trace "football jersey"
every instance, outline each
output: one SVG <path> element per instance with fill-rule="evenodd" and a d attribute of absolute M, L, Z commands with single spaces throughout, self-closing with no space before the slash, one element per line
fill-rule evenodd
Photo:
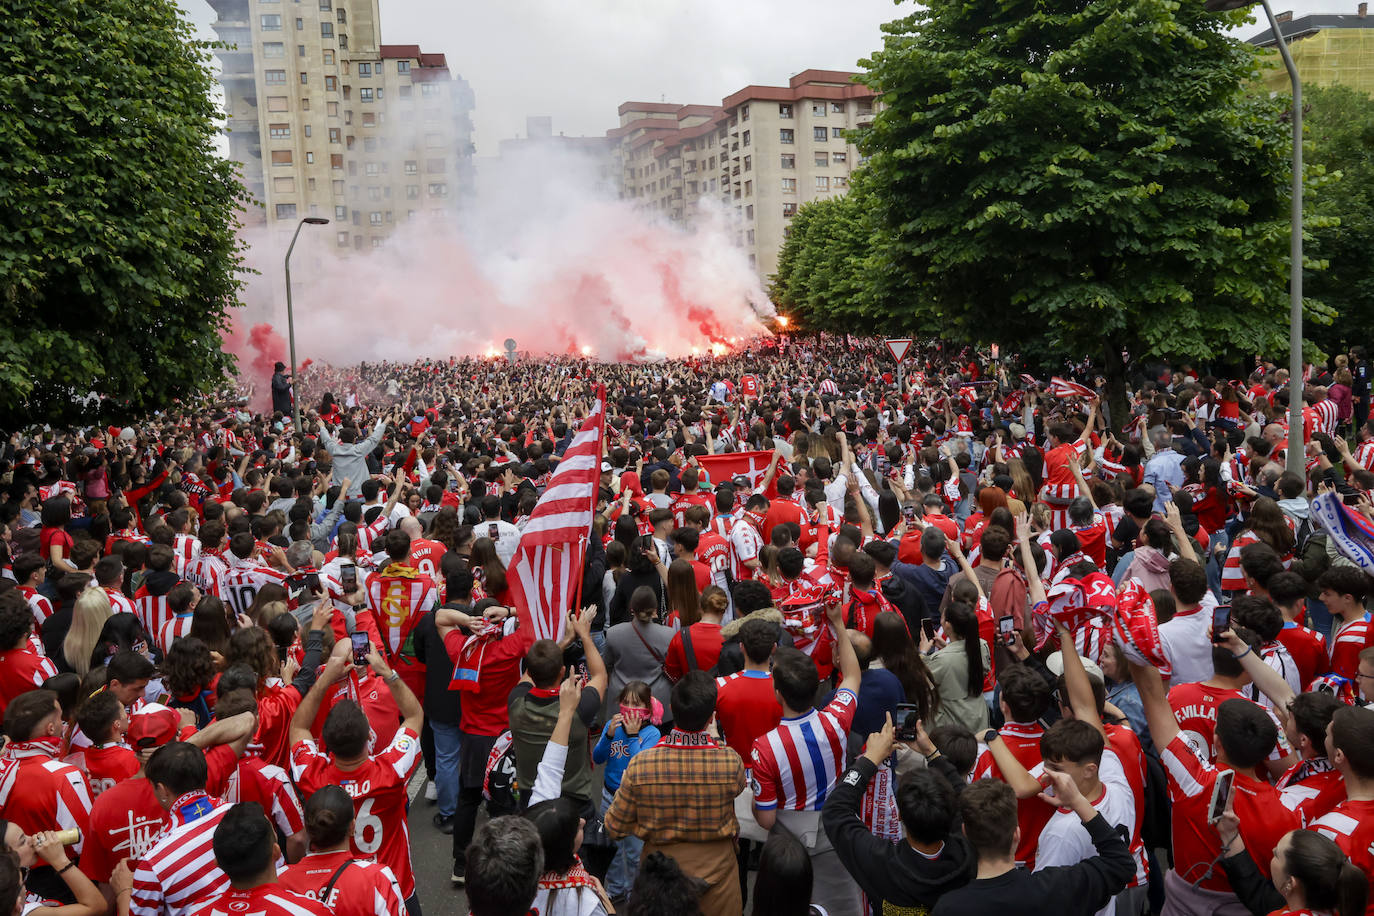
<path fill-rule="evenodd" d="M 1016 863 L 1033 871 L 1036 851 L 1040 834 L 1054 812 L 1053 808 L 1036 797 L 1018 799 L 1018 825 L 1021 831 L 1021 839 L 1015 854 Z M 1027 723 L 1007 722 L 998 733 L 1014 757 L 1037 779 L 1044 770 L 1039 743 L 1045 731 L 1038 722 Z M 972 775 L 974 781 L 984 778 L 1003 779 L 990 751 L 984 748 L 976 762 Z"/>
<path fill-rule="evenodd" d="M 190 635 L 194 618 L 192 611 L 184 614 L 176 615 L 166 620 L 157 636 L 157 643 L 164 653 L 170 649 L 173 642 Z"/>
<path fill-rule="evenodd" d="M 42 686 L 45 680 L 58 674 L 55 664 L 48 658 L 39 654 L 27 646 L 0 653 L 0 715 L 11 699 L 21 694 Z"/>
<path fill-rule="evenodd" d="M 104 589 L 110 601 L 113 614 L 124 613 L 136 613 L 136 608 L 134 601 L 119 590 L 114 588 L 105 587 Z"/>
<path fill-rule="evenodd" d="M 782 715 L 782 708 L 777 700 L 771 676 L 768 672 L 744 670 L 716 680 L 718 693 L 716 708 L 717 721 L 727 745 L 736 751 L 748 769 L 752 764 L 752 751 L 755 741 L 778 726 Z"/>
<path fill-rule="evenodd" d="M 134 778 L 116 784 L 99 794 L 91 810 L 87 840 L 79 864 L 81 871 L 93 882 L 109 882 L 114 867 L 126 857 L 134 864 L 158 841 L 169 821 L 167 814 L 157 801 L 150 782 L 144 778 Z"/>
<path fill-rule="evenodd" d="M 97 799 L 101 794 L 115 785 L 135 775 L 142 766 L 137 755 L 127 744 L 92 746 L 85 749 L 83 753 L 85 768 L 92 799 Z"/>
<path fill-rule="evenodd" d="M 259 563 L 252 559 L 242 560 L 232 559 L 227 569 L 219 578 L 217 585 L 217 595 L 234 616 L 247 614 L 261 588 L 268 584 L 285 585 L 286 575 L 278 570 Z"/>
<path fill-rule="evenodd" d="M 411 544 L 409 559 L 410 565 L 414 566 L 421 574 L 427 576 L 435 583 L 440 583 L 444 581 L 441 571 L 441 563 L 444 556 L 447 552 L 447 548 L 441 542 L 425 539 L 415 539 Z"/>
<path fill-rule="evenodd" d="M 1259 542 L 1258 537 L 1251 530 L 1246 530 L 1236 537 L 1225 559 L 1222 571 L 1221 586 L 1222 590 L 1234 592 L 1244 592 L 1246 588 L 1245 578 L 1240 559 L 1240 552 L 1243 547 Z"/>
<path fill-rule="evenodd" d="M 407 818 L 407 784 L 420 759 L 420 737 L 408 728 L 402 728 L 382 753 L 372 754 L 358 767 L 344 772 L 311 740 L 295 743 L 291 753 L 291 773 L 302 794 L 307 798 L 322 785 L 337 784 L 347 791 L 354 802 L 355 822 L 351 846 L 356 857 L 374 856 L 378 862 L 390 868 L 398 880 L 403 898 L 408 898 L 416 889 L 411 865 Z"/>
<path fill-rule="evenodd" d="M 4 748 L 5 766 L 0 772 L 0 809 L 6 819 L 16 824 L 29 836 L 43 830 L 79 829 L 82 837 L 72 847 L 78 855 L 82 851 L 92 802 L 85 774 L 79 769 L 54 758 L 53 754 L 60 749 L 60 738 L 11 743 Z"/>
<path fill-rule="evenodd" d="M 685 514 L 688 509 L 698 505 L 706 507 L 713 517 L 715 510 L 714 494 L 697 492 L 692 494 L 682 493 L 670 504 L 670 509 L 673 513 L 675 526 L 679 528 L 685 527 Z"/>
<path fill-rule="evenodd" d="M 1226 688 L 1210 687 L 1200 682 L 1179 685 L 1169 689 L 1168 700 L 1178 722 L 1181 736 L 1198 755 L 1213 764 L 1217 756 L 1215 733 L 1217 711 L 1220 705 L 1231 698 L 1252 702 L 1239 691 Z M 1271 710 L 1266 709 L 1278 732 L 1278 738 L 1274 751 L 1269 755 L 1269 760 L 1279 760 L 1291 754 L 1292 750 L 1281 725 Z"/>
<path fill-rule="evenodd" d="M 403 654 L 414 656 L 412 651 L 403 652 L 413 629 L 423 615 L 438 604 L 438 596 L 433 580 L 422 574 L 396 574 L 397 566 L 393 564 L 380 574 L 369 577 L 367 584 L 368 603 L 378 630 L 383 640 L 383 651 L 393 663 Z"/>
<path fill-rule="evenodd" d="M 175 534 L 174 539 L 174 571 L 183 579 L 187 578 L 188 568 L 199 559 L 201 551 L 201 543 L 196 536 L 189 534 Z"/>
<path fill-rule="evenodd" d="M 1203 878 L 1217 854 L 1219 843 L 1215 829 L 1207 822 L 1208 810 L 1219 770 L 1194 751 L 1181 732 L 1161 752 L 1161 761 L 1166 769 L 1172 806 L 1171 821 L 1175 870 L 1185 882 L 1199 881 L 1202 888 L 1225 893 L 1232 890 L 1222 869 L 1212 869 L 1210 877 Z M 1246 848 L 1254 850 L 1272 850 L 1285 833 L 1301 826 L 1299 816 L 1285 807 L 1274 788 L 1243 773 L 1235 772 L 1231 798 Z M 1256 865 L 1265 877 L 1269 877 L 1269 856 L 1262 854 L 1256 857 Z"/>
<path fill-rule="evenodd" d="M 1333 840 L 1350 859 L 1368 878 L 1374 875 L 1374 800 L 1344 800 L 1335 808 L 1312 823 L 1311 828 Z M 1374 900 L 1366 906 L 1366 915 L 1374 914 Z"/>
<path fill-rule="evenodd" d="M 37 625 L 41 626 L 53 613 L 55 609 L 50 600 L 41 594 L 34 588 L 27 586 L 20 586 L 18 590 L 25 598 L 34 616 Z"/>
<path fill-rule="evenodd" d="M 205 594 L 217 594 L 220 579 L 228 569 L 228 563 L 218 552 L 202 551 L 195 560 L 187 562 L 183 578 L 194 585 Z"/>
<path fill-rule="evenodd" d="M 1335 625 L 1340 628 L 1333 631 L 1333 640 L 1330 661 L 1331 671 L 1351 681 L 1355 681 L 1358 670 L 1358 656 L 1363 649 L 1370 646 L 1374 631 L 1368 612 L 1364 617 L 1341 627 L 1338 620 Z"/>
<path fill-rule="evenodd" d="M 1298 814 L 1305 825 L 1311 825 L 1315 820 L 1329 812 L 1347 796 L 1342 776 L 1325 757 L 1315 757 L 1300 761 L 1287 771 L 1275 784 L 1285 805 Z"/>
<path fill-rule="evenodd" d="M 756 740 L 752 750 L 751 784 L 755 793 L 754 805 L 761 810 L 779 809 L 809 811 L 820 810 L 844 767 L 847 734 L 854 716 L 857 699 L 852 691 L 840 688 L 826 706 L 793 718 L 782 718 L 776 728 Z"/>
<path fill-rule="evenodd" d="M 758 529 L 749 519 L 742 517 L 731 527 L 729 539 L 733 550 L 733 564 L 732 573 L 735 579 L 741 578 L 747 562 L 756 560 L 764 544 Z"/>
<path fill-rule="evenodd" d="M 279 881 L 244 890 L 228 888 L 214 899 L 202 904 L 196 912 L 198 916 L 329 916 L 331 910 L 312 898 L 293 892 L 281 885 Z"/>
<path fill-rule="evenodd" d="M 279 873 L 278 882 L 284 888 L 319 901 L 335 916 L 401 916 L 406 912 L 396 878 L 389 868 L 371 861 L 353 858 L 350 850 L 330 853 L 311 853 Z M 334 883 L 325 900 L 323 892 L 332 879 Z M 340 871 L 345 862 L 351 863 Z"/>
<path fill-rule="evenodd" d="M 217 802 L 203 792 L 191 792 L 177 799 L 170 808 L 168 829 L 138 862 L 134 872 L 130 908 L 131 916 L 186 916 L 229 889 L 229 880 L 215 861 L 212 844 L 214 831 L 231 806 Z"/>
<path fill-rule="evenodd" d="M 695 554 L 697 560 L 707 565 L 711 571 L 712 583 L 725 589 L 730 594 L 729 583 L 734 579 L 734 558 L 732 546 L 728 540 L 712 530 L 701 530 Z"/>
<path fill-rule="evenodd" d="M 1277 638 L 1287 649 L 1298 669 L 1303 686 L 1310 684 L 1315 677 L 1330 670 L 1330 662 L 1325 639 L 1319 633 L 1292 621 L 1286 623 Z"/>
<path fill-rule="evenodd" d="M 304 817 L 301 804 L 286 772 L 282 768 L 265 762 L 254 755 L 249 754 L 241 758 L 229 779 L 222 799 L 229 803 L 258 802 L 284 836 L 289 837 L 304 829 Z"/>

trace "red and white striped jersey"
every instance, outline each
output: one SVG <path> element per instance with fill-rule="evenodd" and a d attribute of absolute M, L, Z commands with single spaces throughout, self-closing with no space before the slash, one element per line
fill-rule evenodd
<path fill-rule="evenodd" d="M 187 613 L 173 616 L 166 620 L 156 637 L 157 645 L 162 649 L 164 653 L 168 651 L 175 640 L 189 636 L 194 618 L 192 611 Z"/>
<path fill-rule="evenodd" d="M 298 742 L 291 748 L 291 773 L 302 794 L 307 797 L 323 785 L 339 784 L 353 798 L 355 818 L 351 848 L 357 857 L 373 856 L 395 873 L 403 898 L 414 894 L 415 884 L 411 862 L 406 811 L 408 802 L 407 785 L 420 760 L 420 737 L 408 728 L 400 728 L 384 752 L 370 755 L 364 763 L 350 770 L 339 769 L 331 757 L 319 749 L 314 740 Z"/>
<path fill-rule="evenodd" d="M 17 824 L 27 836 L 43 830 L 80 829 L 82 838 L 72 847 L 78 855 L 83 847 L 93 801 L 85 774 L 80 769 L 55 758 L 61 746 L 61 738 L 12 743 L 5 748 L 0 770 L 0 809 L 6 819 Z"/>
<path fill-rule="evenodd" d="M 1222 570 L 1221 587 L 1223 591 L 1245 592 L 1246 588 L 1245 580 L 1240 558 L 1240 552 L 1243 547 L 1253 543 L 1258 543 L 1259 539 L 1252 531 L 1246 530 L 1236 537 L 1226 557 Z"/>
<path fill-rule="evenodd" d="M 188 563 L 185 571 L 182 575 L 184 579 L 194 585 L 204 594 L 218 595 L 219 581 L 228 569 L 228 563 L 219 552 L 201 551 L 195 560 Z"/>
<path fill-rule="evenodd" d="M 312 898 L 285 889 L 279 882 L 267 884 L 244 890 L 231 889 L 202 905 L 197 911 L 197 916 L 329 916 L 331 910 Z"/>
<path fill-rule="evenodd" d="M 839 394 L 839 389 L 837 384 L 833 379 L 827 378 L 820 383 L 819 388 L 820 394 L 825 395 L 835 396 Z"/>
<path fill-rule="evenodd" d="M 285 585 L 286 574 L 276 569 L 262 564 L 251 558 L 244 560 L 232 558 L 228 568 L 219 578 L 217 595 L 234 615 L 246 614 L 256 598 L 258 591 L 267 584 Z"/>
<path fill-rule="evenodd" d="M 112 613 L 128 613 L 132 614 L 136 613 L 136 609 L 135 602 L 118 589 L 107 587 L 103 587 L 110 601 Z"/>
<path fill-rule="evenodd" d="M 369 578 L 367 584 L 368 604 L 391 659 L 398 658 L 414 627 L 423 615 L 438 604 L 438 595 L 433 580 L 409 567 L 393 563 L 382 572 Z"/>
<path fill-rule="evenodd" d="M 1371 621 L 1371 615 L 1368 614 L 1352 623 L 1342 625 L 1338 618 L 1336 622 L 1337 629 L 1333 636 L 1330 661 L 1331 670 L 1342 677 L 1352 681 L 1356 680 L 1360 652 L 1374 641 L 1374 625 Z"/>
<path fill-rule="evenodd" d="M 371 525 L 359 525 L 357 529 L 358 546 L 357 551 L 358 556 L 367 556 L 373 553 L 373 543 L 386 532 L 390 524 L 390 516 L 383 513 L 378 516 Z"/>
<path fill-rule="evenodd" d="M 1309 825 L 1332 810 L 1336 804 L 1345 799 L 1346 793 L 1343 778 L 1326 757 L 1316 757 L 1302 760 L 1289 769 L 1275 784 L 1285 806 L 1298 813 L 1305 825 Z"/>
<path fill-rule="evenodd" d="M 289 837 L 305 829 L 303 811 L 287 772 L 280 767 L 263 761 L 254 754 L 248 754 L 237 761 L 237 766 L 230 778 L 222 800 L 229 803 L 258 802 L 285 837 Z"/>
<path fill-rule="evenodd" d="M 1359 444 L 1353 452 L 1352 456 L 1362 469 L 1374 471 L 1374 438 Z"/>
<path fill-rule="evenodd" d="M 130 908 L 131 916 L 186 916 L 229 889 L 229 881 L 215 861 L 212 844 L 214 831 L 231 806 L 216 802 L 203 792 L 192 792 L 177 799 L 169 809 L 170 825 L 158 841 L 138 862 L 134 872 Z"/>
<path fill-rule="evenodd" d="M 19 591 L 25 598 L 35 618 L 37 625 L 40 626 L 51 616 L 55 609 L 50 600 L 41 594 L 34 588 L 27 586 L 20 586 Z"/>
<path fill-rule="evenodd" d="M 763 546 L 762 537 L 758 528 L 747 516 L 743 516 L 735 522 L 730 531 L 729 539 L 733 549 L 733 577 L 737 580 L 741 578 L 748 562 L 756 560 Z"/>
<path fill-rule="evenodd" d="M 1330 435 L 1335 435 L 1338 420 L 1339 408 L 1335 401 L 1327 398 L 1311 406 L 1317 418 L 1315 424 L 1318 431 Z"/>
<path fill-rule="evenodd" d="M 0 715 L 10 700 L 43 684 L 49 678 L 59 673 L 54 663 L 41 652 L 41 642 L 36 648 L 31 641 L 23 647 L 0 653 Z"/>
<path fill-rule="evenodd" d="M 330 853 L 311 853 L 281 872 L 278 879 L 281 886 L 319 901 L 336 916 L 403 916 L 405 909 L 397 880 L 389 868 L 371 861 L 353 858 L 349 850 Z M 322 899 L 324 889 L 345 862 L 351 863 L 338 876 L 326 899 Z"/>
<path fill-rule="evenodd" d="M 151 635 L 160 633 L 162 627 L 171 616 L 167 603 L 166 595 L 152 595 L 144 593 L 135 599 L 135 611 L 146 632 Z"/>
<path fill-rule="evenodd" d="M 189 534 L 175 534 L 174 539 L 174 571 L 183 579 L 187 578 L 188 567 L 199 558 L 201 551 L 201 545 L 199 540 L 196 536 Z"/>
<path fill-rule="evenodd" d="M 846 737 L 852 723 L 857 701 L 855 693 L 841 688 L 824 708 L 812 710 L 804 716 L 782 719 L 778 726 L 755 741 L 752 752 L 751 781 L 755 796 L 754 805 L 761 810 L 820 810 L 844 768 Z"/>

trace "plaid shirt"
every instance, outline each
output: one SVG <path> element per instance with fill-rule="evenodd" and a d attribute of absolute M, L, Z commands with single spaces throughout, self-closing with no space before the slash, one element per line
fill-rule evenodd
<path fill-rule="evenodd" d="M 674 842 L 703 842 L 735 837 L 739 830 L 733 803 L 745 787 L 744 767 L 736 751 L 719 745 L 706 733 L 689 733 L 674 729 L 667 740 L 636 756 L 629 765 L 605 817 L 606 830 L 617 839 L 631 834 L 658 844 Z"/>

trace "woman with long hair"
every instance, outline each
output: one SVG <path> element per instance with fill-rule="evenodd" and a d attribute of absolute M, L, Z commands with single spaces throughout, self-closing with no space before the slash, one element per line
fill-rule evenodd
<path fill-rule="evenodd" d="M 892 612 L 880 612 L 874 619 L 870 667 L 882 667 L 893 673 L 901 683 L 908 703 L 915 705 L 923 722 L 934 722 L 933 716 L 939 704 L 939 694 L 932 680 L 930 672 L 917 646 L 908 632 L 906 624 L 900 615 Z"/>
<path fill-rule="evenodd" d="M 40 537 L 40 554 L 49 564 L 51 571 L 56 574 L 79 571 L 70 561 L 74 541 L 67 528 L 72 519 L 71 502 L 66 496 L 54 496 L 42 503 L 40 517 L 41 524 Z"/>
<path fill-rule="evenodd" d="M 98 639 L 90 654 L 90 669 L 103 668 L 113 656 L 123 651 L 134 651 L 157 664 L 161 659 L 160 651 L 156 649 L 151 638 L 135 615 L 126 613 L 112 615 L 105 620 Z"/>
<path fill-rule="evenodd" d="M 211 688 L 216 674 L 210 650 L 203 641 L 188 635 L 175 641 L 168 650 L 161 670 L 164 682 L 170 695 L 169 706 L 173 708 L 185 708 L 191 710 L 196 717 L 196 728 L 205 728 L 210 722 L 215 698 Z"/>
<path fill-rule="evenodd" d="M 932 680 L 939 692 L 939 701 L 935 718 L 935 725 L 960 724 L 977 734 L 988 727 L 989 709 L 983 698 L 984 673 L 990 664 L 990 650 L 986 642 L 980 638 L 976 613 L 967 603 L 951 601 L 940 623 L 948 642 L 928 657 Z"/>
<path fill-rule="evenodd" d="M 772 833 L 763 845 L 753 896 L 752 916 L 814 916 L 823 912 L 811 904 L 814 881 L 814 870 L 810 855 L 798 840 L 788 832 Z"/>
<path fill-rule="evenodd" d="M 279 604 L 285 607 L 289 602 L 289 594 L 283 586 L 273 583 L 269 583 L 262 586 L 258 591 L 246 614 L 247 618 L 255 625 L 262 625 L 267 612 L 269 608 L 275 610 L 274 606 Z"/>
<path fill-rule="evenodd" d="M 524 815 L 538 830 L 544 854 L 544 872 L 540 877 L 532 911 L 547 916 L 603 916 L 612 911 L 611 903 L 599 881 L 586 870 L 576 853 L 582 844 L 585 821 L 581 816 L 581 805 L 569 798 L 556 798 L 531 805 Z"/>
<path fill-rule="evenodd" d="M 226 651 L 231 632 L 225 606 L 219 598 L 213 595 L 205 595 L 197 604 L 192 613 L 192 622 L 189 636 L 199 639 L 212 654 L 223 656 Z"/>
<path fill-rule="evenodd" d="M 97 916 L 106 912 L 108 908 L 102 893 L 90 879 L 70 861 L 56 831 L 42 831 L 27 837 L 18 824 L 0 818 L 0 833 L 5 847 L 0 853 L 0 911 L 15 916 Z M 125 861 L 117 866 L 109 881 L 117 896 L 132 889 L 132 872 Z M 65 892 L 76 902 L 65 905 L 48 898 Z M 41 863 L 50 867 L 30 876 L 33 868 Z M 32 880 L 36 886 L 32 890 L 25 885 Z"/>
<path fill-rule="evenodd" d="M 443 506 L 436 514 L 433 519 L 428 537 L 444 545 L 446 550 L 453 551 L 457 549 L 456 533 L 461 523 L 456 508 L 449 506 Z"/>
<path fill-rule="evenodd" d="M 699 594 L 697 590 L 695 570 L 692 563 L 686 559 L 678 558 L 671 563 L 668 569 L 666 585 L 668 612 L 665 624 L 675 630 L 693 625 L 700 620 Z"/>
<path fill-rule="evenodd" d="M 1238 592 L 1247 588 L 1240 560 L 1241 550 L 1250 544 L 1264 543 L 1272 547 L 1286 565 L 1291 560 L 1296 542 L 1296 537 L 1286 517 L 1274 499 L 1262 496 L 1254 501 L 1248 516 L 1234 535 L 1223 564 L 1220 587 L 1223 591 Z"/>
<path fill-rule="evenodd" d="M 1230 854 L 1220 860 L 1243 906 L 1252 912 L 1267 912 L 1274 916 L 1360 916 L 1364 913 L 1370 890 L 1368 877 L 1350 859 L 1333 840 L 1310 829 L 1293 830 L 1281 837 L 1271 853 L 1262 849 L 1251 851 L 1246 848 L 1238 817 L 1228 809 L 1216 825 L 1223 847 Z M 1270 855 L 1270 881 L 1258 876 L 1254 856 Z"/>
<path fill-rule="evenodd" d="M 1027 506 L 1034 504 L 1038 498 L 1038 493 L 1024 461 L 1020 458 L 1012 458 L 1007 461 L 1008 475 L 1013 479 L 1013 487 L 1011 495 Z"/>
<path fill-rule="evenodd" d="M 1230 499 L 1224 482 L 1221 476 L 1221 463 L 1212 457 L 1201 459 L 1191 457 L 1184 460 L 1181 467 L 1185 478 L 1184 490 L 1192 497 L 1192 511 L 1197 517 L 1199 525 L 1209 534 L 1216 534 L 1224 529 L 1230 514 Z"/>
<path fill-rule="evenodd" d="M 108 594 L 101 588 L 87 588 L 78 598 L 73 609 L 71 625 L 63 642 L 61 657 L 54 659 L 60 670 L 74 672 L 83 677 L 90 670 L 92 653 L 98 642 L 105 623 L 113 614 Z"/>

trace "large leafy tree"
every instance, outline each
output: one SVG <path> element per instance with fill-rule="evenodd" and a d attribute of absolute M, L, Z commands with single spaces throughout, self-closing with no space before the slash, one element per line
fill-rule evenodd
<path fill-rule="evenodd" d="M 885 47 L 866 62 L 865 82 L 883 93 L 884 108 L 859 137 L 875 223 L 873 272 L 880 285 L 862 304 L 870 319 L 908 324 L 913 315 L 933 333 L 974 342 L 997 342 L 1047 360 L 1094 356 L 1105 367 L 1117 409 L 1125 403 L 1123 354 L 1180 354 L 1203 359 L 1234 353 L 1274 352 L 1284 347 L 1289 150 L 1281 103 L 1243 90 L 1258 75 L 1255 51 L 1223 34 L 1243 14 L 1209 15 L 1198 0 L 930 0 L 928 7 L 885 27 Z M 882 295 L 884 277 L 908 284 L 913 296 Z"/>
<path fill-rule="evenodd" d="M 6 205 L 0 209 L 0 422 L 63 421 L 92 416 L 115 420 L 165 406 L 174 398 L 205 390 L 221 381 L 232 360 L 221 350 L 220 333 L 239 290 L 241 265 L 237 215 L 247 199 L 230 163 L 217 156 L 214 147 L 219 121 L 207 44 L 196 41 L 173 0 L 0 0 L 5 28 L 0 33 L 0 193 Z M 98 407 L 82 407 L 91 392 L 102 396 Z"/>
<path fill-rule="evenodd" d="M 860 195 L 853 193 L 847 196 L 814 201 L 801 207 L 792 221 L 789 234 L 780 252 L 778 268 L 771 289 L 772 298 L 802 327 L 835 330 L 854 326 L 859 298 L 865 286 L 863 262 L 870 253 L 870 230 L 864 218 L 865 203 Z"/>
<path fill-rule="evenodd" d="M 1305 154 L 1308 162 L 1339 181 L 1328 182 L 1305 201 L 1307 223 L 1312 226 L 1309 254 L 1323 263 L 1325 270 L 1307 270 L 1304 290 L 1340 315 L 1340 321 L 1332 325 L 1307 328 L 1309 337 L 1328 353 L 1356 344 L 1367 344 L 1369 331 L 1374 324 L 1374 259 L 1371 255 L 1370 240 L 1374 238 L 1374 97 L 1347 86 L 1304 89 Z"/>

